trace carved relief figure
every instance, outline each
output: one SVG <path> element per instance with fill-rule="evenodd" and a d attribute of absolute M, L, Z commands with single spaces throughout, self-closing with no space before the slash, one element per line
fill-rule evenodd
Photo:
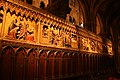
<path fill-rule="evenodd" d="M 88 39 L 83 37 L 81 37 L 81 49 L 84 50 L 89 50 L 88 44 L 89 45 L 88 43 Z"/>
<path fill-rule="evenodd" d="M 20 29 L 18 30 L 17 39 L 20 40 L 25 40 L 27 29 L 26 31 L 27 28 L 26 27 L 25 18 L 24 20 L 21 16 L 20 21 L 19 25 L 18 25 Z"/>
<path fill-rule="evenodd" d="M 58 30 L 52 27 L 50 29 L 50 43 L 54 45 L 58 45 L 59 39 L 58 41 L 59 37 L 58 39 L 59 33 L 58 35 Z"/>
<path fill-rule="evenodd" d="M 58 45 L 59 43 L 59 36 L 60 38 L 58 29 L 55 28 L 54 31 L 55 36 L 54 37 L 54 45 Z"/>
<path fill-rule="evenodd" d="M 77 42 L 77 36 L 74 34 L 72 34 L 72 38 L 71 41 L 73 42 Z"/>
<path fill-rule="evenodd" d="M 27 21 L 26 28 L 26 40 L 29 41 L 35 42 L 35 28 L 33 27 L 35 27 L 34 23 L 35 24 L 33 20 L 32 22 L 29 18 Z"/>
<path fill-rule="evenodd" d="M 92 40 L 90 40 L 90 47 L 92 51 L 96 51 L 96 45 L 94 41 Z"/>
<path fill-rule="evenodd" d="M 11 17 L 9 16 L 7 17 L 9 17 L 13 20 L 9 23 L 8 21 L 9 25 L 7 25 L 8 27 L 8 38 L 12 39 L 23 40 L 31 41 L 35 41 L 34 36 L 34 23 L 28 18 L 23 17 L 21 16 L 17 16 L 14 14 L 13 13 Z M 7 14 L 9 14 L 8 12 Z"/>
<path fill-rule="evenodd" d="M 8 34 L 10 38 L 16 39 L 17 38 L 17 34 L 20 32 L 18 31 L 20 28 L 17 24 L 17 19 L 13 19 L 15 20 L 12 20 L 11 24 L 9 25 L 8 32 L 9 30 Z"/>
<path fill-rule="evenodd" d="M 63 30 L 59 29 L 59 33 L 57 37 L 58 45 L 61 47 L 63 47 L 63 36 L 62 31 Z"/>
<path fill-rule="evenodd" d="M 97 45 L 97 52 L 101 53 L 103 49 L 102 48 L 102 44 L 98 42 Z"/>
<path fill-rule="evenodd" d="M 71 37 L 69 33 L 70 32 L 66 32 L 65 39 L 65 47 L 71 47 Z"/>
<path fill-rule="evenodd" d="M 49 39 L 50 44 L 61 47 L 63 47 L 63 39 L 62 30 L 54 27 L 55 28 L 51 27 L 50 28 L 49 33 L 50 41 Z"/>
<path fill-rule="evenodd" d="M 26 40 L 30 41 L 34 41 L 34 29 L 29 27 L 28 23 L 27 25 L 27 31 Z"/>
<path fill-rule="evenodd" d="M 48 38 L 48 26 L 44 25 L 43 27 L 42 34 L 44 38 Z"/>

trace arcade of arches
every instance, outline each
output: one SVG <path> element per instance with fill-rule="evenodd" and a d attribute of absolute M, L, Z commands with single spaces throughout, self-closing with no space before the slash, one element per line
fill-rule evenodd
<path fill-rule="evenodd" d="M 112 0 L 72 0 L 0 0 L 0 80 L 74 80 L 72 79 L 79 80 L 114 80 L 119 78 L 120 68 L 120 27 L 119 29 L 120 23 L 120 1 Z"/>

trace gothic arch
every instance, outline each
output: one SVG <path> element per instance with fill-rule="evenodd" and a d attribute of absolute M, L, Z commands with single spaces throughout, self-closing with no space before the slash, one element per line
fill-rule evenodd
<path fill-rule="evenodd" d="M 46 65 L 47 66 L 46 69 L 46 75 L 49 79 L 50 78 L 54 75 L 54 63 L 55 59 L 54 58 L 54 53 L 56 52 L 52 51 L 48 51 L 47 55 L 48 53 L 47 59 L 48 57 Z"/>
<path fill-rule="evenodd" d="M 27 52 L 26 52 L 25 48 L 21 47 L 19 47 L 16 52 L 16 55 L 20 53 L 21 55 L 21 53 L 25 56 L 27 56 Z"/>
<path fill-rule="evenodd" d="M 62 72 L 62 75 L 66 75 L 68 72 L 68 56 L 69 58 L 68 53 L 70 52 L 64 52 L 62 58 L 62 70 L 61 68 Z"/>
<path fill-rule="evenodd" d="M 61 75 L 61 69 L 62 65 L 61 67 L 62 63 L 62 52 L 61 51 L 57 51 L 56 53 L 55 51 L 55 56 L 54 69 L 54 73 L 55 77 L 59 77 L 57 76 Z"/>
<path fill-rule="evenodd" d="M 37 53 L 34 49 L 30 49 L 28 52 L 27 59 L 27 67 L 26 65 L 27 72 L 26 70 L 27 75 L 26 76 L 27 80 L 31 80 L 35 79 L 36 71 L 37 71 L 36 66 L 37 68 L 37 63 L 36 56 L 37 58 Z"/>
<path fill-rule="evenodd" d="M 56 51 L 55 54 L 55 58 L 61 58 L 62 56 L 61 52 L 62 53 L 61 51 Z"/>
<path fill-rule="evenodd" d="M 12 56 L 16 53 L 15 52 L 12 46 L 6 46 L 4 47 L 3 47 L 1 55 L 8 54 L 10 53 Z"/>
<path fill-rule="evenodd" d="M 96 34 L 99 35 L 103 34 L 104 28 L 103 29 L 104 24 L 103 21 L 104 21 L 101 15 L 99 14 L 97 14 L 96 17 Z M 97 30 L 98 28 L 98 32 Z"/>
<path fill-rule="evenodd" d="M 74 68 L 75 70 L 74 66 L 75 68 L 74 62 L 75 64 L 74 55 L 76 53 L 72 52 L 69 52 L 68 57 L 68 67 L 69 65 L 68 70 L 68 75 L 70 75 L 74 73 Z"/>
<path fill-rule="evenodd" d="M 18 50 L 16 51 L 15 58 L 15 66 L 14 69 L 15 67 L 14 71 L 15 73 L 14 77 L 15 75 L 14 79 L 17 80 L 21 80 L 25 79 L 25 72 L 26 74 L 25 70 L 26 64 L 25 66 L 26 62 L 26 58 L 27 54 L 26 50 L 22 47 L 18 48 Z"/>
<path fill-rule="evenodd" d="M 48 55 L 47 56 L 47 51 L 45 50 L 40 50 L 39 53 L 39 57 L 43 58 L 41 57 L 47 57 Z"/>
<path fill-rule="evenodd" d="M 37 57 L 37 53 L 35 49 L 31 48 L 33 49 L 29 49 L 28 51 L 28 55 L 26 56 L 29 56 L 31 54 L 35 56 L 36 57 Z"/>
<path fill-rule="evenodd" d="M 1 72 L 0 77 L 0 79 L 3 80 L 7 80 L 12 79 L 13 73 L 14 59 L 14 57 L 12 57 L 16 54 L 15 53 L 12 47 L 10 46 L 5 46 L 2 50 L 1 54 L 0 55 L 0 66 L 1 64 L 0 69 L 0 74 Z"/>
<path fill-rule="evenodd" d="M 40 50 L 39 53 L 38 68 L 38 75 L 39 79 L 44 80 L 44 79 L 46 75 L 46 66 L 47 68 L 46 64 L 48 59 L 47 56 L 47 51 L 45 50 Z"/>

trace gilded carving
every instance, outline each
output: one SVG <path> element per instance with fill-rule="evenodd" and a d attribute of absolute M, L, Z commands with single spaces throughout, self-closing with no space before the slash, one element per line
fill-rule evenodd
<path fill-rule="evenodd" d="M 108 54 L 111 55 L 113 55 L 112 46 L 113 45 L 107 45 Z"/>
<path fill-rule="evenodd" d="M 88 51 L 89 49 L 89 43 L 87 38 L 81 36 L 80 39 L 80 43 L 81 41 L 80 46 L 81 46 L 81 50 L 85 50 Z"/>
<path fill-rule="evenodd" d="M 83 51 L 92 52 L 102 52 L 102 49 L 101 44 L 97 43 L 97 39 L 95 39 L 94 35 L 89 36 L 87 33 L 87 31 L 79 29 L 76 30 L 76 26 L 73 25 L 68 23 L 64 20 L 60 18 L 55 17 L 55 16 L 44 13 L 41 13 L 41 12 L 37 10 L 33 10 L 32 8 L 28 8 L 21 5 L 17 5 L 13 3 L 9 3 L 9 1 L 7 1 L 5 6 L 6 14 L 5 19 L 5 23 L 3 27 L 3 36 L 8 39 L 14 41 L 14 40 L 18 41 L 29 42 L 36 42 L 39 44 L 48 45 L 56 47 L 74 48 L 78 49 L 78 48 Z M 2 18 L 2 14 L 4 14 L 0 7 L 0 30 L 1 32 Z M 102 43 L 101 40 L 100 42 Z M 91 40 L 92 39 L 94 40 Z"/>
<path fill-rule="evenodd" d="M 71 47 L 71 34 L 69 32 L 65 32 L 65 40 L 64 38 L 65 45 L 63 46 L 67 47 Z"/>
<path fill-rule="evenodd" d="M 95 41 L 91 40 L 90 41 L 90 45 L 91 51 L 96 51 L 96 45 Z"/>
<path fill-rule="evenodd" d="M 4 10 L 2 9 L 0 9 L 0 36 L 2 31 L 2 26 L 3 20 Z"/>
<path fill-rule="evenodd" d="M 97 52 L 101 53 L 103 50 L 102 45 L 99 41 L 97 44 Z"/>
<path fill-rule="evenodd" d="M 35 25 L 35 21 L 30 19 L 23 16 L 17 15 L 10 12 L 7 12 L 7 17 L 6 15 L 7 19 L 6 24 L 6 28 L 8 28 L 8 30 L 6 30 L 8 34 L 7 35 L 6 37 L 11 38 L 9 39 L 22 40 L 30 41 L 34 42 L 35 40 L 35 35 L 34 37 L 35 33 L 35 29 L 34 31 Z"/>
<path fill-rule="evenodd" d="M 57 28 L 51 27 L 50 30 L 50 43 L 57 46 L 59 45 L 60 38 L 59 34 L 60 35 L 59 33 L 59 29 Z"/>
<path fill-rule="evenodd" d="M 48 38 L 48 26 L 46 25 L 44 25 L 42 31 L 42 35 L 44 38 Z"/>

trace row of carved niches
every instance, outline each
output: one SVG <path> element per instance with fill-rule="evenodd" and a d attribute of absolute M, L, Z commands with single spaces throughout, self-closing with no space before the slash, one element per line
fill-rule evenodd
<path fill-rule="evenodd" d="M 42 36 L 39 38 L 43 41 L 40 43 L 44 43 L 49 44 L 54 46 L 63 47 L 67 47 L 78 48 L 78 43 L 76 42 L 78 42 L 77 38 L 77 34 L 67 31 L 66 32 L 63 28 L 59 28 L 54 26 L 49 25 L 51 26 L 47 25 L 42 25 L 42 30 L 41 28 L 42 31 L 41 32 Z"/>
<path fill-rule="evenodd" d="M 97 52 L 99 53 L 103 52 L 103 47 L 102 43 L 92 39 L 86 37 L 80 36 L 77 34 L 70 32 L 68 32 L 63 29 L 54 27 L 54 26 L 43 25 L 42 28 L 41 34 L 42 34 L 41 38 L 40 38 L 43 44 L 48 44 L 53 45 L 59 47 L 67 47 L 76 48 L 80 48 L 81 51 L 93 52 Z"/>
<path fill-rule="evenodd" d="M 4 11 L 2 7 L 0 7 L 0 35 L 1 37 L 1 33 L 2 31 L 1 32 L 2 28 L 3 18 Z"/>
<path fill-rule="evenodd" d="M 50 44 L 61 47 L 69 47 L 78 48 L 77 45 L 78 47 L 77 40 L 77 35 L 68 31 L 68 33 L 65 29 L 59 28 L 54 25 L 53 26 L 51 25 L 47 25 L 46 23 L 42 23 L 42 25 L 40 21 L 38 21 L 34 20 L 34 18 L 32 19 L 29 17 L 24 16 L 26 15 L 21 16 L 21 14 L 16 14 L 13 12 L 9 12 L 11 11 L 7 10 L 5 22 L 5 27 L 4 34 L 5 38 L 12 40 L 16 40 L 20 41 L 19 40 L 24 42 L 24 41 L 36 43 L 38 39 L 39 38 L 40 38 L 40 42 L 41 42 L 45 43 Z M 38 31 L 40 31 L 41 32 L 39 35 Z M 38 27 L 40 27 L 39 30 L 38 29 Z"/>
<path fill-rule="evenodd" d="M 0 25 L 2 25 L 2 22 L 5 22 L 3 28 L 0 28 L 0 35 L 3 31 L 4 35 L 1 36 L 3 36 L 9 40 L 16 41 L 20 41 L 26 42 L 31 44 L 32 43 L 39 43 L 45 45 L 45 44 L 56 47 L 61 47 L 74 48 L 79 49 L 83 51 L 94 52 L 102 52 L 102 45 L 101 43 L 96 41 L 96 40 L 89 39 L 88 37 L 83 37 L 82 35 L 78 35 L 75 30 L 76 29 L 72 28 L 72 24 L 71 26 L 66 25 L 65 23 L 61 23 L 61 22 L 57 20 L 53 20 L 53 19 L 49 17 L 50 18 L 43 16 L 39 15 L 40 17 L 40 19 L 38 20 L 33 17 L 31 18 L 32 14 L 31 16 L 21 15 L 22 14 L 18 12 L 17 15 L 15 11 L 10 11 L 10 9 L 7 9 L 4 19 L 3 21 L 3 15 L 5 11 L 4 12 L 2 7 L 2 10 L 0 7 L 0 18 L 1 20 Z M 48 22 L 45 21 L 48 21 L 52 23 L 48 24 Z M 41 21 L 42 19 L 42 23 Z"/>
<path fill-rule="evenodd" d="M 96 41 L 89 38 L 88 38 L 81 36 L 80 37 L 80 41 L 79 45 L 81 45 L 79 47 L 81 51 L 95 52 L 99 53 L 103 52 L 103 47 L 101 46 L 103 46 L 101 42 Z"/>
<path fill-rule="evenodd" d="M 9 9 L 6 14 L 6 18 L 5 29 L 4 33 L 6 34 L 4 34 L 5 36 L 6 37 L 13 40 L 23 40 L 27 41 L 36 42 L 37 36 L 37 32 L 38 28 L 37 30 L 38 26 L 37 21 L 33 20 L 35 19 L 30 19 L 28 16 L 27 18 L 24 16 L 22 16 L 19 14 L 16 15 L 14 12 L 10 12 Z"/>
<path fill-rule="evenodd" d="M 80 36 L 80 40 L 78 37 L 78 35 L 72 32 L 68 31 L 63 28 L 59 27 L 57 27 L 54 25 L 48 25 L 44 23 L 40 24 L 40 21 L 37 21 L 33 19 L 30 19 L 28 16 L 27 18 L 24 16 L 19 15 L 21 14 L 16 15 L 15 13 L 10 13 L 12 12 L 7 11 L 6 15 L 5 28 L 4 33 L 6 34 L 4 34 L 6 38 L 12 40 L 16 40 L 26 42 L 30 42 L 37 43 L 38 38 L 39 38 L 39 41 L 38 42 L 41 43 L 53 46 L 62 47 L 79 48 L 81 48 L 79 49 L 83 51 L 94 52 L 102 52 L 102 47 L 101 43 L 98 43 L 98 42 L 94 40 L 89 40 L 91 39 Z M 38 31 L 38 27 L 40 27 L 39 29 Z M 40 31 L 40 33 L 37 32 Z"/>

